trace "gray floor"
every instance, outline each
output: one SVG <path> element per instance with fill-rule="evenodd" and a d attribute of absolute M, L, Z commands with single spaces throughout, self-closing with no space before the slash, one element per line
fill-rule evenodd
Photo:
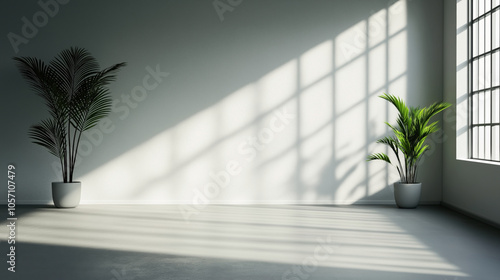
<path fill-rule="evenodd" d="M 0 232 L 2 263 L 0 279 L 97 279 L 112 280 L 157 279 L 291 279 L 500 279 L 500 230 L 439 206 L 424 206 L 411 210 L 398 209 L 392 206 L 209 206 L 186 221 L 178 206 L 140 205 L 131 206 L 115 205 L 83 205 L 75 209 L 60 210 L 49 207 L 24 207 L 18 210 L 16 261 L 16 273 L 7 272 L 6 256 L 8 248 L 6 243 L 7 229 L 4 216 Z"/>

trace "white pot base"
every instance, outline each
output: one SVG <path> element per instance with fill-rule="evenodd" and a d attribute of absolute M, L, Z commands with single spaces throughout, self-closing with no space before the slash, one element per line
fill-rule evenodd
<path fill-rule="evenodd" d="M 52 196 L 54 204 L 57 208 L 74 208 L 78 206 L 80 202 L 81 196 L 81 182 L 63 183 L 65 182 L 52 182 Z"/>
<path fill-rule="evenodd" d="M 416 208 L 419 204 L 421 192 L 421 183 L 414 183 L 410 184 L 402 183 L 394 183 L 394 194 L 396 203 L 399 208 L 408 208 L 406 209 Z"/>

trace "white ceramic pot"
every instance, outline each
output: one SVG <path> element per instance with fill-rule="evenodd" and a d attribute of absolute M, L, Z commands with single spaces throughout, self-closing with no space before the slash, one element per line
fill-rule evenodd
<path fill-rule="evenodd" d="M 52 182 L 52 195 L 54 204 L 58 208 L 73 208 L 78 206 L 80 202 L 81 194 L 81 182 L 73 182 L 69 183 L 59 182 Z"/>
<path fill-rule="evenodd" d="M 410 184 L 397 182 L 399 183 L 394 183 L 394 194 L 396 203 L 399 208 L 416 208 L 419 204 L 421 192 L 421 183 L 414 183 Z"/>

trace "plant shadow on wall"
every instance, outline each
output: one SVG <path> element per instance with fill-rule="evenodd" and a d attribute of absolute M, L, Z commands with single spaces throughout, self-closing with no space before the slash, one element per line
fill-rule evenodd
<path fill-rule="evenodd" d="M 367 202 L 392 200 L 392 194 L 387 187 L 391 180 L 387 167 L 379 165 L 368 166 L 365 162 L 366 155 L 374 151 L 374 140 L 387 132 L 382 121 L 389 119 L 388 107 L 376 99 L 381 92 L 396 92 L 405 98 L 407 90 L 407 30 L 405 1 L 395 3 L 382 1 L 383 5 L 369 16 L 337 32 L 334 38 L 325 26 L 313 41 L 314 47 L 308 46 L 277 67 L 218 100 L 211 100 L 215 104 L 201 109 L 156 135 L 143 135 L 147 139 L 98 167 L 86 168 L 82 178 L 95 187 L 87 190 L 87 197 L 109 201 L 178 202 L 192 203 L 200 192 L 204 201 L 217 202 L 353 203 L 362 200 Z M 293 114 L 294 118 L 271 124 L 278 113 Z M 134 129 L 140 134 L 140 121 Z M 234 176 L 226 167 L 232 165 Z"/>

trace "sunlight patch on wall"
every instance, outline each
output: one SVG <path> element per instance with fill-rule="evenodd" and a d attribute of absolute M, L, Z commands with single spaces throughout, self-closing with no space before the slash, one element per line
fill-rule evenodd
<path fill-rule="evenodd" d="M 369 47 L 374 49 L 377 45 L 382 44 L 382 45 L 386 43 L 387 35 L 386 36 L 387 22 L 387 18 L 388 14 L 387 9 L 382 9 L 369 17 L 368 24 L 368 37 Z"/>
<path fill-rule="evenodd" d="M 215 177 L 226 169 L 229 162 L 238 161 L 240 174 L 231 178 L 230 186 L 225 187 L 213 200 L 230 202 L 267 200 L 296 199 L 285 194 L 294 192 L 293 177 L 297 167 L 296 153 L 293 147 L 296 143 L 296 122 L 295 118 L 297 85 L 297 60 L 292 60 L 254 82 L 241 88 L 214 104 L 130 150 L 99 168 L 85 175 L 81 179 L 87 185 L 83 189 L 83 202 L 97 202 L 91 199 L 99 196 L 99 203 L 111 203 L 115 201 L 122 203 L 189 203 L 208 183 L 216 181 Z"/>
<path fill-rule="evenodd" d="M 332 106 L 334 105 L 333 98 L 333 80 L 332 76 L 333 66 L 333 45 L 332 41 L 326 41 L 308 50 L 300 57 L 300 84 L 301 90 L 299 98 L 299 115 L 298 124 L 300 129 L 300 133 L 299 137 L 300 141 L 299 151 L 301 162 L 300 178 L 301 182 L 304 186 L 303 200 L 310 201 L 318 200 L 321 196 L 318 191 L 318 187 L 327 184 L 324 179 L 330 171 L 333 152 L 333 113 Z"/>
<path fill-rule="evenodd" d="M 340 69 L 336 71 L 335 82 L 336 87 L 335 90 L 336 95 L 335 102 L 335 110 L 338 116 L 349 112 L 354 107 L 364 103 L 367 95 L 366 88 L 367 70 L 366 58 L 363 56 L 354 60 Z M 359 126 L 366 127 L 362 122 Z M 356 118 L 352 121 L 355 122 L 360 118 Z"/>
<path fill-rule="evenodd" d="M 374 141 L 388 131 L 383 122 L 396 116 L 396 112 L 377 96 L 387 91 L 405 98 L 407 88 L 407 56 L 406 1 L 399 1 L 389 7 L 376 11 L 331 39 L 320 42 L 293 58 L 184 120 L 82 177 L 86 185 L 83 189 L 83 202 L 113 203 L 189 203 L 202 200 L 212 203 L 317 203 L 392 202 L 392 195 L 386 179 L 394 174 L 378 165 L 365 163 L 366 155 L 376 151 L 385 151 Z M 226 177 L 227 169 L 236 162 L 238 174 Z M 370 201 L 372 195 L 379 196 Z"/>
<path fill-rule="evenodd" d="M 388 10 L 388 18 L 389 26 L 388 24 L 389 36 L 394 35 L 406 29 L 407 25 L 407 4 L 406 0 L 401 0 L 395 2 L 391 4 Z"/>
<path fill-rule="evenodd" d="M 367 144 L 366 134 L 368 129 L 367 124 L 367 119 L 366 64 L 365 58 L 361 56 L 337 71 L 336 80 L 336 96 L 335 109 L 336 113 L 335 122 L 335 159 L 336 163 L 335 178 L 337 185 L 337 189 L 335 196 L 335 201 L 355 201 L 361 198 L 365 195 L 366 184 L 365 168 L 366 151 L 364 148 Z"/>
<path fill-rule="evenodd" d="M 300 102 L 300 117 L 299 122 L 301 143 L 299 152 L 302 163 L 301 170 L 301 181 L 307 189 L 302 199 L 313 201 L 318 199 L 318 187 L 325 184 L 325 178 L 330 171 L 333 152 L 333 117 L 332 106 L 333 102 L 332 93 L 332 78 L 329 77 L 315 84 L 302 92 Z"/>
<path fill-rule="evenodd" d="M 333 68 L 333 43 L 330 41 L 326 41 L 312 48 L 303 54 L 300 58 L 300 83 L 302 88 L 307 87 L 316 82 L 327 75 L 331 75 Z"/>
<path fill-rule="evenodd" d="M 278 108 L 293 99 L 297 91 L 297 75 L 298 69 L 297 60 L 292 60 L 272 71 L 261 78 L 255 83 L 255 87 L 257 87 L 256 92 L 259 96 L 256 104 L 259 108 L 261 112 L 269 112 Z"/>
<path fill-rule="evenodd" d="M 365 51 L 366 51 L 366 33 L 367 25 L 366 21 L 362 21 L 347 29 L 340 34 L 336 36 L 335 41 L 335 66 L 337 69 L 348 63 L 354 59 Z"/>
<path fill-rule="evenodd" d="M 407 85 L 406 78 L 408 57 L 406 1 L 398 1 L 387 8 L 374 13 L 366 20 L 361 21 L 340 34 L 335 39 L 336 52 L 335 87 L 335 148 L 334 152 L 335 162 L 335 182 L 338 188 L 335 194 L 335 201 L 341 201 L 345 203 L 352 203 L 371 196 L 383 197 L 380 192 L 391 195 L 390 189 L 386 186 L 399 178 L 393 172 L 377 162 L 368 164 L 364 160 L 368 154 L 376 151 L 388 152 L 386 148 L 374 142 L 388 131 L 383 122 L 397 118 L 397 113 L 382 100 L 377 97 L 386 91 L 406 99 Z M 366 129 L 357 129 L 362 126 Z"/>
<path fill-rule="evenodd" d="M 464 1 L 457 1 L 457 10 L 456 29 L 457 33 L 456 38 L 456 159 L 465 159 L 469 158 L 468 151 L 468 115 L 469 110 L 468 105 L 468 69 L 467 65 L 468 55 L 468 38 L 467 1 L 463 0 Z"/>
<path fill-rule="evenodd" d="M 381 92 L 385 90 L 385 87 L 387 83 L 386 76 L 387 78 L 387 67 L 388 69 L 387 61 L 387 57 L 386 53 L 387 51 L 387 47 L 386 43 L 382 43 L 370 50 L 369 55 L 369 75 L 368 79 L 369 91 L 371 93 Z"/>
<path fill-rule="evenodd" d="M 389 72 L 388 74 L 389 80 L 393 80 L 405 74 L 407 70 L 407 49 L 408 49 L 406 32 L 402 32 L 397 34 L 393 37 L 389 39 Z"/>

